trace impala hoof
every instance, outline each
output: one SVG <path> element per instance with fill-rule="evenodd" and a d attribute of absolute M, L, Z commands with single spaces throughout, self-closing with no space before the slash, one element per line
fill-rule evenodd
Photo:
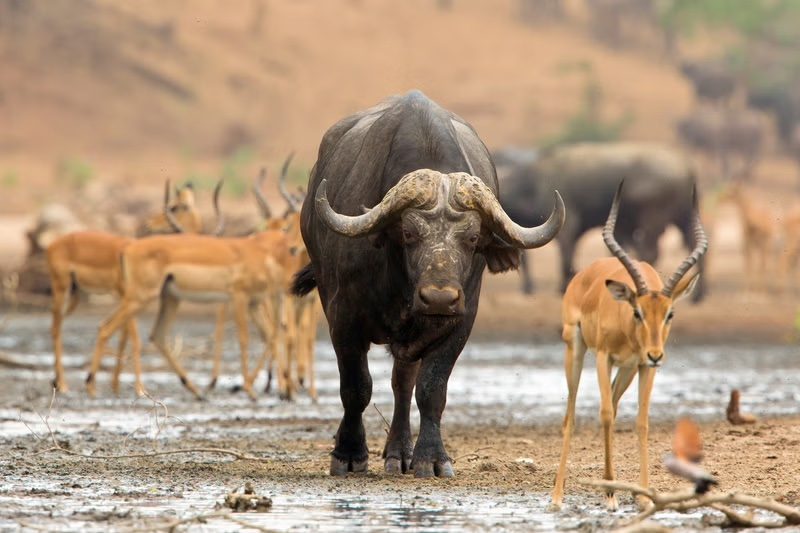
<path fill-rule="evenodd" d="M 554 501 L 549 504 L 547 508 L 547 512 L 556 513 L 556 512 L 560 512 L 562 510 L 562 506 L 561 502 L 554 502 Z"/>
<path fill-rule="evenodd" d="M 616 495 L 614 494 L 606 494 L 606 506 L 608 511 L 617 511 L 619 507 Z"/>
<path fill-rule="evenodd" d="M 331 476 L 346 476 L 348 472 L 359 473 L 366 472 L 368 468 L 368 459 L 364 459 L 363 461 L 344 460 L 331 456 L 330 473 Z"/>

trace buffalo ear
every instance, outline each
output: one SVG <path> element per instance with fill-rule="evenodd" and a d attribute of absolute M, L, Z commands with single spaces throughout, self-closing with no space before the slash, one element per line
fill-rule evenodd
<path fill-rule="evenodd" d="M 492 238 L 490 242 L 481 249 L 481 253 L 485 256 L 488 268 L 491 273 L 500 273 L 505 271 L 518 269 L 520 265 L 522 251 L 515 247 L 509 245 L 496 238 Z"/>

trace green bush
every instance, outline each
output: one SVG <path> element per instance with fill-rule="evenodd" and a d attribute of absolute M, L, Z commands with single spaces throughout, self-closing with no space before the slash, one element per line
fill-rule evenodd
<path fill-rule="evenodd" d="M 58 182 L 74 189 L 82 189 L 94 178 L 94 170 L 88 162 L 76 157 L 69 157 L 61 160 L 58 165 L 56 175 Z"/>
<path fill-rule="evenodd" d="M 591 64 L 580 62 L 572 66 L 562 67 L 562 72 L 570 72 L 575 69 L 582 73 L 585 77 L 581 104 L 576 113 L 567 120 L 560 132 L 543 140 L 540 144 L 545 149 L 564 144 L 569 144 L 581 142 L 609 142 L 619 140 L 626 128 L 630 126 L 634 119 L 633 113 L 629 111 L 615 119 L 604 119 L 602 114 L 605 98 L 602 88 L 593 73 Z"/>

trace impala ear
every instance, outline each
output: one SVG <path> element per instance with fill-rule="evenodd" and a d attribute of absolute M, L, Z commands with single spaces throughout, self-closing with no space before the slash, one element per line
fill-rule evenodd
<path fill-rule="evenodd" d="M 676 302 L 690 295 L 696 287 L 698 283 L 700 275 L 699 272 L 690 277 L 685 277 L 678 282 L 673 292 L 673 301 Z"/>
<path fill-rule="evenodd" d="M 625 283 L 610 279 L 605 280 L 606 286 L 614 299 L 620 301 L 625 301 L 633 305 L 635 304 L 635 292 Z"/>

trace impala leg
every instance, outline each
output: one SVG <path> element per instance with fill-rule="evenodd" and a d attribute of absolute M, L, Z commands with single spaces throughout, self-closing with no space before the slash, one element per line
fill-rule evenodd
<path fill-rule="evenodd" d="M 248 378 L 251 384 L 251 388 L 261 369 L 264 363 L 264 354 L 266 354 L 266 348 L 269 338 L 269 333 L 268 333 L 263 311 L 263 305 L 251 302 L 248 307 L 250 319 L 256 327 L 264 347 L 262 356 L 258 362 L 254 371 Z"/>
<path fill-rule="evenodd" d="M 265 342 L 264 349 L 261 360 L 254 374 L 258 373 L 265 364 L 267 368 L 267 381 L 265 387 L 265 393 L 269 393 L 271 389 L 273 374 L 273 366 L 275 357 L 274 348 L 275 348 L 273 340 L 277 333 L 277 328 L 279 327 L 278 320 L 275 315 L 275 310 L 271 297 L 266 297 L 260 306 L 260 311 L 269 341 Z"/>
<path fill-rule="evenodd" d="M 121 330 L 118 345 L 118 347 L 115 359 L 116 362 L 112 377 L 111 387 L 114 394 L 118 396 L 120 387 L 120 377 L 125 360 L 125 349 L 128 341 L 130 330 L 130 325 L 129 323 Z"/>
<path fill-rule="evenodd" d="M 161 292 L 160 303 L 160 307 L 156 321 L 150 337 L 151 342 L 156 346 L 173 370 L 178 376 L 182 384 L 198 399 L 202 400 L 203 398 L 199 391 L 189 379 L 181 364 L 177 361 L 166 345 L 166 336 L 174 321 L 179 304 L 179 300 L 170 294 L 166 288 Z"/>
<path fill-rule="evenodd" d="M 222 345 L 224 338 L 225 319 L 228 313 L 228 303 L 220 305 L 217 310 L 214 339 L 214 349 L 212 375 L 207 390 L 213 390 L 216 384 L 220 373 L 222 353 Z"/>
<path fill-rule="evenodd" d="M 112 335 L 130 320 L 142 308 L 143 302 L 136 300 L 123 300 L 111 316 L 101 323 L 98 334 L 88 376 L 87 375 L 86 384 L 87 392 L 90 397 L 94 397 L 96 392 L 95 380 L 107 342 Z"/>
<path fill-rule="evenodd" d="M 649 405 L 656 372 L 656 369 L 648 366 L 640 366 L 638 383 L 639 387 L 638 396 L 638 411 L 636 423 L 636 430 L 638 441 L 640 460 L 640 485 L 644 487 L 649 487 L 649 450 L 648 446 L 649 428 Z M 637 501 L 640 508 L 644 508 L 649 504 L 649 500 L 640 496 Z"/>
<path fill-rule="evenodd" d="M 580 329 L 577 325 L 564 326 L 563 337 L 566 343 L 565 358 L 565 371 L 568 389 L 568 400 L 566 412 L 562 426 L 562 432 L 563 440 L 560 460 L 555 483 L 551 498 L 551 510 L 557 511 L 561 509 L 565 487 L 567 468 L 567 462 L 570 446 L 571 437 L 574 429 L 576 400 L 587 347 L 583 341 Z"/>
<path fill-rule="evenodd" d="M 619 402 L 622 396 L 629 387 L 637 373 L 639 369 L 637 366 L 619 368 L 612 383 L 612 387 L 613 391 L 612 398 L 613 415 L 615 420 L 617 415 Z"/>
<path fill-rule="evenodd" d="M 612 400 L 612 394 L 610 374 L 611 372 L 611 363 L 609 354 L 604 352 L 597 352 L 597 374 L 600 393 L 600 418 L 603 430 L 605 463 L 604 464 L 604 479 L 612 481 L 615 479 L 615 473 L 613 461 L 613 446 L 614 412 Z M 606 504 L 609 510 L 614 511 L 618 509 L 618 504 L 617 499 L 613 491 L 608 491 L 606 495 L 607 499 Z"/>
<path fill-rule="evenodd" d="M 52 314 L 51 335 L 54 352 L 54 364 L 55 376 L 53 385 L 58 392 L 68 392 L 68 386 L 66 381 L 62 358 L 63 353 L 62 334 L 62 330 L 64 315 L 64 304 L 69 288 L 68 279 L 66 284 L 61 280 L 53 277 L 51 281 L 53 299 L 52 306 Z"/>
<path fill-rule="evenodd" d="M 296 376 L 299 387 L 306 387 L 308 383 L 308 367 L 307 340 L 310 334 L 309 330 L 311 317 L 309 315 L 309 302 L 304 298 L 295 300 L 295 308 L 296 324 L 294 334 L 296 338 Z"/>
<path fill-rule="evenodd" d="M 293 400 L 295 396 L 295 383 L 292 377 L 292 369 L 290 355 L 287 349 L 286 338 L 290 336 L 288 330 L 292 321 L 294 311 L 293 298 L 285 298 L 277 294 L 273 300 L 276 320 L 275 325 L 275 333 L 273 337 L 273 358 L 277 359 L 278 390 L 280 398 L 289 401 Z"/>
<path fill-rule="evenodd" d="M 308 302 L 307 309 L 308 322 L 305 337 L 305 357 L 308 380 L 308 392 L 314 403 L 318 401 L 318 393 L 316 385 L 315 356 L 315 345 L 318 321 L 318 313 L 316 307 L 316 301 L 313 300 Z"/>
<path fill-rule="evenodd" d="M 272 364 L 269 343 L 275 334 L 273 328 L 272 319 L 267 300 L 265 299 L 250 307 L 251 320 L 253 320 L 262 336 L 263 344 L 262 354 L 249 378 L 250 382 L 254 383 L 258 375 L 266 364 L 269 368 L 265 390 L 268 393 L 271 387 L 272 372 L 271 367 Z"/>
<path fill-rule="evenodd" d="M 249 344 L 248 321 L 248 299 L 246 294 L 239 292 L 233 294 L 232 304 L 233 302 L 234 315 L 240 349 L 241 370 L 243 379 L 243 389 L 253 401 L 256 399 L 252 386 L 251 376 L 249 372 Z M 253 381 L 256 376 L 252 376 Z"/>
<path fill-rule="evenodd" d="M 146 390 L 141 381 L 141 342 L 138 330 L 137 320 L 132 316 L 128 323 L 129 334 L 128 335 L 131 340 L 132 346 L 132 357 L 135 379 L 135 384 L 134 388 L 137 396 L 143 396 L 146 394 Z"/>

